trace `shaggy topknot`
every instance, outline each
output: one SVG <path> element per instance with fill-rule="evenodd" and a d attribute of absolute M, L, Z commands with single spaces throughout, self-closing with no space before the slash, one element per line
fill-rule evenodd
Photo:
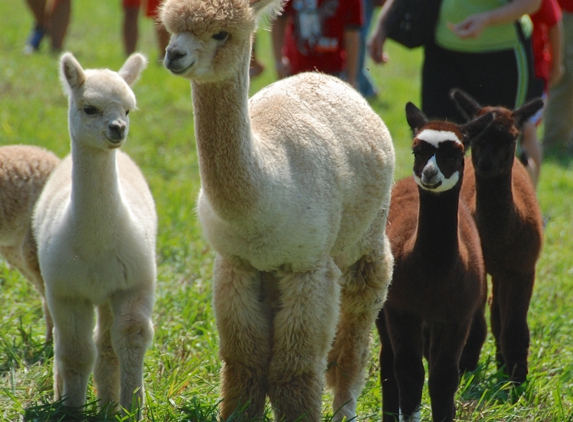
<path fill-rule="evenodd" d="M 259 8 L 268 9 L 264 12 L 271 20 L 282 11 L 284 0 L 250 2 L 246 0 L 166 0 L 162 5 L 160 11 L 160 19 L 170 33 L 192 32 L 196 34 L 209 33 L 216 33 L 224 30 L 230 32 L 241 32 L 246 34 L 253 31 L 257 25 L 257 12 Z"/>

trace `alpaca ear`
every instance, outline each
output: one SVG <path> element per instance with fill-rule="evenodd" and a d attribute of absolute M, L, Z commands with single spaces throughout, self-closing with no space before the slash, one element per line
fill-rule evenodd
<path fill-rule="evenodd" d="M 82 86 L 86 79 L 84 71 L 79 62 L 75 58 L 72 53 L 67 52 L 62 55 L 60 61 L 60 78 L 64 87 L 66 94 L 69 95 L 75 90 Z"/>
<path fill-rule="evenodd" d="M 249 4 L 259 18 L 264 14 L 268 15 L 270 19 L 274 19 L 279 15 L 282 10 L 286 0 L 249 0 Z"/>
<path fill-rule="evenodd" d="M 482 108 L 478 102 L 469 95 L 463 91 L 459 89 L 452 89 L 450 92 L 450 97 L 453 99 L 461 113 L 462 113 L 468 121 L 475 117 Z"/>
<path fill-rule="evenodd" d="M 118 72 L 121 77 L 126 81 L 128 85 L 132 86 L 139 78 L 142 72 L 147 66 L 147 60 L 145 56 L 139 53 L 134 53 L 130 55 L 124 64 Z"/>
<path fill-rule="evenodd" d="M 524 123 L 531 117 L 536 114 L 539 110 L 543 108 L 544 102 L 541 98 L 537 98 L 528 102 L 512 112 L 512 115 L 515 121 L 518 128 L 521 128 Z"/>
<path fill-rule="evenodd" d="M 467 146 L 470 142 L 473 139 L 486 129 L 486 128 L 493 120 L 494 116 L 494 112 L 489 112 L 463 125 L 460 125 L 459 127 L 464 136 L 463 144 L 467 149 Z"/>
<path fill-rule="evenodd" d="M 407 121 L 413 133 L 415 133 L 429 122 L 427 118 L 420 109 L 418 109 L 412 102 L 408 102 L 405 108 Z"/>

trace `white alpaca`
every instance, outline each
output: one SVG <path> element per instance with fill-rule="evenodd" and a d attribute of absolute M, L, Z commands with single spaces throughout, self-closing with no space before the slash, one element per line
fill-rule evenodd
<path fill-rule="evenodd" d="M 275 83 L 248 100 L 250 43 L 263 9 L 280 9 L 281 0 L 166 0 L 160 16 L 172 36 L 164 62 L 169 71 L 191 80 L 202 188 L 198 200 L 198 214 L 206 236 L 217 253 L 214 271 L 214 305 L 220 339 L 220 354 L 223 360 L 221 414 L 224 421 L 245 404 L 244 418 L 261 416 L 268 394 L 277 420 L 293 421 L 302 416 L 311 421 L 320 421 L 324 372 L 328 366 L 327 381 L 334 391 L 335 420 L 354 417 L 363 382 L 372 325 L 383 303 L 392 272 L 392 258 L 384 230 L 387 217 L 395 155 L 388 129 L 364 99 L 347 84 L 327 75 L 306 73 Z"/>
<path fill-rule="evenodd" d="M 32 212 L 47 179 L 61 161 L 51 152 L 39 147 L 22 145 L 0 146 L 0 254 L 9 265 L 19 270 L 22 275 L 32 283 L 42 297 L 42 303 L 46 327 L 45 338 L 46 342 L 51 342 L 53 323 L 45 299 L 44 284 L 38 262 L 36 243 L 32 231 Z"/>
<path fill-rule="evenodd" d="M 129 127 L 128 113 L 137 106 L 131 87 L 146 65 L 146 59 L 140 54 L 131 55 L 118 73 L 108 70 L 83 70 L 71 53 L 65 53 L 61 59 L 61 78 L 69 99 L 69 128 L 71 140 L 71 153 L 54 172 L 48 181 L 36 207 L 32 226 L 37 239 L 40 268 L 45 281 L 47 302 L 55 324 L 54 399 L 64 398 L 67 406 L 81 406 L 85 403 L 88 378 L 93 369 L 97 396 L 102 406 L 119 402 L 123 408 L 132 409 L 132 399 L 137 406 L 143 403 L 143 358 L 153 336 L 151 317 L 156 276 L 155 243 L 157 222 L 153 198 L 142 174 L 134 162 L 118 149 L 126 140 Z M 93 335 L 95 306 L 98 314 L 95 345 Z"/>

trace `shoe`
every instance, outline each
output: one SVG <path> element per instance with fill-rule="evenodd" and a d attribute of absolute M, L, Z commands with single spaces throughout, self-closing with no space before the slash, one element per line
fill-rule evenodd
<path fill-rule="evenodd" d="M 29 55 L 35 52 L 39 49 L 41 42 L 45 35 L 45 30 L 41 27 L 35 26 L 28 38 L 24 49 L 24 53 Z"/>

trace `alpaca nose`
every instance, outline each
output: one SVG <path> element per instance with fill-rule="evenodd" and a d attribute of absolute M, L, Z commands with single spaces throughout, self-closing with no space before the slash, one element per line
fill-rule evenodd
<path fill-rule="evenodd" d="M 184 57 L 186 54 L 185 52 L 181 50 L 176 47 L 168 47 L 166 50 L 166 57 L 169 62 L 173 62 L 178 60 Z"/>
<path fill-rule="evenodd" d="M 127 123 L 122 120 L 117 120 L 110 122 L 108 126 L 111 140 L 114 141 L 119 141 L 123 139 L 124 139 L 127 125 L 125 124 Z"/>
<path fill-rule="evenodd" d="M 436 177 L 439 173 L 439 169 L 434 165 L 430 163 L 423 169 L 422 176 L 422 181 L 425 183 L 429 184 L 433 184 Z"/>

